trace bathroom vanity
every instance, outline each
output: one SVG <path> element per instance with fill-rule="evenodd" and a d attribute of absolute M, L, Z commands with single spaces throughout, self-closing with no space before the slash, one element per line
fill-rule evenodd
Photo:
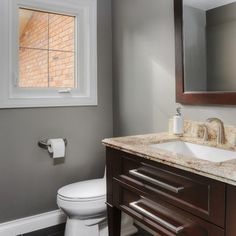
<path fill-rule="evenodd" d="M 155 148 L 152 144 L 179 142 L 197 143 L 201 145 L 216 146 L 215 142 L 211 141 L 203 143 L 201 139 L 191 137 L 187 134 L 182 137 L 177 137 L 167 133 L 155 134 L 107 139 L 102 142 L 106 145 L 107 165 L 107 202 L 110 236 L 120 236 L 120 224 L 121 210 L 156 232 L 158 236 L 173 236 L 177 235 L 184 236 L 236 236 L 236 159 L 230 160 L 223 162 L 213 162 L 186 155 L 164 150 L 160 148 Z M 234 151 L 234 148 L 228 144 L 219 148 Z"/>

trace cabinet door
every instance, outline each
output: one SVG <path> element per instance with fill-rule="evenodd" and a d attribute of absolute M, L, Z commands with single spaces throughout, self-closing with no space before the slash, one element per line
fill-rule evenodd
<path fill-rule="evenodd" d="M 115 206 L 132 216 L 137 220 L 144 224 L 162 236 L 224 236 L 224 230 L 220 228 L 188 213 L 165 202 L 159 201 L 153 201 L 142 196 L 137 194 L 130 190 L 130 186 L 124 184 L 122 185 L 114 180 L 114 184 L 116 196 L 114 200 Z"/>

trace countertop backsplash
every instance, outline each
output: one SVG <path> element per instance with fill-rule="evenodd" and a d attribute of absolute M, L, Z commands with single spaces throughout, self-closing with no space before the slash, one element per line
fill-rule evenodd
<path fill-rule="evenodd" d="M 208 130 L 208 141 L 211 142 L 216 142 L 217 136 L 217 123 L 213 122 L 212 123 L 206 122 L 201 122 L 189 120 L 185 120 L 184 123 L 184 136 L 189 137 L 202 139 L 204 135 L 204 130 L 203 125 L 206 125 Z M 236 148 L 236 126 L 228 125 L 224 124 L 226 142 L 225 143 L 226 146 L 235 146 Z M 173 119 L 169 119 L 169 133 L 172 134 L 173 126 Z"/>

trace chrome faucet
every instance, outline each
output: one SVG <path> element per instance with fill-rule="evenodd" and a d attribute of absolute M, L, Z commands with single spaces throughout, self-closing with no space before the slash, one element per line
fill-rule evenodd
<path fill-rule="evenodd" d="M 223 121 L 222 121 L 218 118 L 209 118 L 208 117 L 207 122 L 216 122 L 218 124 L 217 135 L 217 144 L 224 144 L 225 142 L 225 134 Z"/>

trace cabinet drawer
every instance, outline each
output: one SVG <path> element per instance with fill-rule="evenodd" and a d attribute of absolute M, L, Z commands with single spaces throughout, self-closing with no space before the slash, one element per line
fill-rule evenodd
<path fill-rule="evenodd" d="M 119 170 L 114 177 L 119 180 L 132 186 L 141 192 L 143 196 L 145 196 L 154 201 L 160 199 L 187 211 L 211 222 L 223 228 L 224 228 L 225 216 L 225 184 L 194 174 L 164 165 L 135 156 L 120 151 L 120 160 L 121 164 Z"/>
<path fill-rule="evenodd" d="M 121 185 L 118 181 L 114 180 L 114 184 L 116 187 L 116 196 L 113 200 L 115 206 L 119 208 L 123 211 L 132 216 L 146 225 L 162 236 L 224 236 L 224 230 L 212 224 L 206 222 L 201 219 L 190 214 L 165 202 L 159 200 L 155 202 L 145 197 L 139 195 L 131 191 L 129 186 L 125 184 Z"/>

